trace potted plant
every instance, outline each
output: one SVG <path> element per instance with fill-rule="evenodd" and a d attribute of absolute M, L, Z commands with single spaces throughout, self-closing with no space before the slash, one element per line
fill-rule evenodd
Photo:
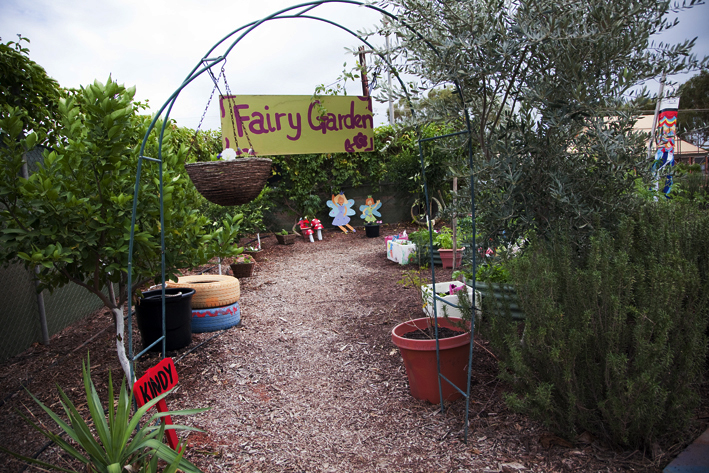
<path fill-rule="evenodd" d="M 370 222 L 366 222 L 365 225 L 365 232 L 367 237 L 372 238 L 378 237 L 380 234 L 380 224 L 383 222 L 380 220 L 378 221 Z"/>
<path fill-rule="evenodd" d="M 443 268 L 452 268 L 454 255 L 453 246 L 454 240 L 451 228 L 447 227 L 442 227 L 440 232 L 435 235 L 433 240 L 434 245 L 438 247 L 438 251 L 440 256 Z M 464 247 L 455 249 L 455 266 L 459 267 L 461 263 L 464 249 Z"/>
<path fill-rule="evenodd" d="M 244 248 L 243 253 L 249 255 L 253 258 L 254 261 L 261 261 L 263 253 L 260 244 L 256 246 L 252 245 L 248 245 Z"/>
<path fill-rule="evenodd" d="M 460 317 L 451 317 L 448 310 L 438 307 L 445 302 L 436 299 L 436 313 L 443 316 L 434 317 L 432 311 L 426 311 L 426 316 L 408 321 L 398 325 L 392 330 L 392 341 L 400 349 L 409 381 L 410 392 L 413 397 L 434 403 L 439 403 L 441 399 L 450 401 L 460 398 L 461 394 L 448 382 L 442 379 L 439 392 L 438 365 L 436 354 L 436 335 L 438 335 L 441 374 L 451 381 L 455 386 L 464 391 L 467 387 L 468 361 L 471 339 L 470 324 L 472 317 L 472 308 L 468 290 L 457 290 L 453 296 L 456 300 Z M 411 270 L 405 272 L 400 284 L 406 287 L 415 287 L 419 292 L 425 312 L 428 305 L 433 303 L 433 297 L 428 301 L 425 291 L 426 283 L 417 271 Z"/>
<path fill-rule="evenodd" d="M 253 273 L 254 269 L 256 263 L 254 257 L 248 254 L 243 254 L 237 256 L 234 261 L 230 266 L 233 274 L 235 278 L 251 277 Z"/>
<path fill-rule="evenodd" d="M 281 245 L 289 245 L 294 243 L 296 238 L 295 234 L 288 233 L 288 231 L 284 229 L 281 232 L 277 233 L 275 233 L 277 240 Z"/>
<path fill-rule="evenodd" d="M 370 194 L 365 201 L 365 203 L 358 208 L 362 213 L 360 218 L 364 219 L 366 236 L 370 238 L 378 237 L 380 228 L 381 220 L 377 220 L 376 217 L 381 217 L 379 209 L 382 205 L 380 200 L 374 201 L 373 197 Z"/>

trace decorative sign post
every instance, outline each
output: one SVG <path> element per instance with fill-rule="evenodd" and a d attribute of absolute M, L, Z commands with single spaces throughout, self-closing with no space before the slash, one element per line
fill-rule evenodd
<path fill-rule="evenodd" d="M 657 150 L 654 162 L 652 167 L 659 185 L 659 180 L 662 173 L 666 174 L 663 193 L 669 197 L 673 182 L 672 172 L 672 168 L 675 164 L 674 158 L 674 154 L 679 97 L 667 97 L 661 99 L 659 107 L 659 113 L 657 125 L 655 132 Z"/>
<path fill-rule="evenodd" d="M 159 363 L 150 369 L 139 379 L 134 383 L 133 390 L 138 406 L 142 406 L 154 398 L 176 386 L 178 382 L 178 376 L 172 358 L 165 358 Z M 165 432 L 167 436 L 169 445 L 173 450 L 177 450 L 178 442 L 177 436 L 174 429 L 166 429 Z M 159 412 L 167 412 L 168 410 L 165 399 L 161 399 L 156 405 Z M 161 418 L 162 423 L 167 426 L 173 424 L 169 415 Z"/>
<path fill-rule="evenodd" d="M 373 151 L 373 120 L 371 97 L 335 96 L 323 96 L 316 100 L 310 96 L 228 95 L 220 97 L 221 126 L 224 148 L 235 149 L 238 157 L 244 148 L 251 148 L 256 156 Z"/>

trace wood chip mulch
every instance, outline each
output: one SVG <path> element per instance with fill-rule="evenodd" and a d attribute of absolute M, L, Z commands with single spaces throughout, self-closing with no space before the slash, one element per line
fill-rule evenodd
<path fill-rule="evenodd" d="M 387 260 L 383 235 L 398 233 L 405 227 L 384 226 L 380 238 L 366 238 L 362 227 L 355 235 L 326 230 L 323 241 L 307 242 L 299 238 L 294 245 L 278 245 L 274 236 L 263 238 L 263 255 L 252 277 L 241 279 L 242 325 L 224 331 L 194 335 L 191 345 L 168 355 L 174 358 L 180 379 L 178 390 L 167 398 L 170 410 L 210 407 L 206 413 L 172 420 L 199 428 L 205 432 L 180 432 L 188 445 L 187 457 L 206 472 L 495 472 L 645 471 L 658 472 L 705 429 L 709 418 L 706 398 L 685 444 L 649 452 L 615 451 L 586 434 L 571 442 L 555 436 L 541 424 L 506 409 L 502 396 L 507 387 L 497 380 L 497 362 L 486 340 L 475 338 L 468 439 L 464 442 L 465 401 L 450 402 L 442 414 L 439 406 L 411 398 L 401 356 L 391 341 L 391 329 L 397 324 L 422 314 L 416 291 L 396 284 L 406 267 Z M 109 368 L 118 378 L 121 372 L 116 357 L 110 316 L 104 308 L 53 337 L 49 346 L 36 345 L 0 366 L 0 444 L 15 451 L 66 467 L 77 467 L 62 456 L 60 450 L 26 426 L 15 410 L 32 415 L 56 429 L 33 403 L 23 386 L 56 411 L 61 408 L 55 385 L 59 384 L 83 411 L 87 411 L 81 381 L 81 363 L 90 351 L 93 378 L 104 401 Z M 25 465 L 0 452 L 0 472 L 24 472 Z M 139 375 L 159 360 L 154 355 L 140 362 Z M 450 280 L 451 270 L 436 268 L 437 281 Z M 140 350 L 140 335 L 134 330 L 135 350 Z"/>

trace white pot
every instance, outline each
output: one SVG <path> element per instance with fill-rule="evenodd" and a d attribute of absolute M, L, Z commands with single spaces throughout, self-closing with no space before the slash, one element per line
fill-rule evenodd
<path fill-rule="evenodd" d="M 471 301 L 473 300 L 473 288 L 459 281 L 448 281 L 435 284 L 435 290 L 431 284 L 422 286 L 424 300 L 425 304 L 424 311 L 428 317 L 433 317 L 433 293 L 448 293 L 451 285 L 456 288 L 464 286 L 468 293 L 468 296 Z M 451 306 L 440 300 L 441 299 L 458 306 L 458 293 L 445 296 L 436 300 L 437 317 L 444 317 L 444 306 L 445 308 L 445 313 L 449 317 L 455 317 L 462 318 L 461 310 L 457 307 Z M 476 291 L 475 300 L 475 304 L 478 309 L 476 311 L 476 317 L 481 317 L 481 295 L 480 291 Z"/>

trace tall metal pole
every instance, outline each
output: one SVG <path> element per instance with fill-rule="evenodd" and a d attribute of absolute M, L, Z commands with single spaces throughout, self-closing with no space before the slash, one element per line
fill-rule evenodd
<path fill-rule="evenodd" d="M 666 74 L 663 73 L 660 83 L 660 87 L 653 120 L 651 133 L 651 137 L 650 141 L 648 145 L 648 153 L 647 157 L 649 161 L 652 157 L 652 151 L 656 136 L 656 128 L 663 95 L 664 91 L 664 87 L 666 78 Z"/>
<path fill-rule="evenodd" d="M 45 306 L 44 302 L 43 293 L 37 291 L 39 287 L 40 283 L 38 276 L 40 272 L 40 267 L 38 264 L 34 269 L 33 279 L 36 293 L 36 297 L 39 315 L 40 329 L 41 329 L 42 345 L 49 345 L 48 325 L 47 323 Z M 29 176 L 27 160 L 27 156 L 23 155 L 23 163 L 21 172 L 24 179 L 29 179 Z"/>
<path fill-rule="evenodd" d="M 660 83 L 660 87 L 656 104 L 653 121 L 651 133 L 651 137 L 650 141 L 648 145 L 648 160 L 652 160 L 652 153 L 656 138 L 656 130 L 659 113 L 661 106 L 662 99 L 664 91 L 664 87 L 667 74 L 663 73 Z M 655 180 L 655 191 L 659 191 L 659 173 L 656 173 Z"/>
<path fill-rule="evenodd" d="M 359 58 L 361 71 L 362 91 L 364 97 L 369 97 L 369 85 L 367 76 L 366 71 L 366 53 L 363 45 L 358 48 L 359 52 Z"/>
<path fill-rule="evenodd" d="M 387 68 L 388 80 L 388 94 L 389 98 L 388 102 L 389 108 L 389 121 L 390 125 L 394 125 L 394 109 L 393 105 L 392 84 L 391 68 L 389 67 Z M 389 52 L 390 50 L 389 35 L 388 32 L 385 36 L 387 61 L 391 63 Z"/>

